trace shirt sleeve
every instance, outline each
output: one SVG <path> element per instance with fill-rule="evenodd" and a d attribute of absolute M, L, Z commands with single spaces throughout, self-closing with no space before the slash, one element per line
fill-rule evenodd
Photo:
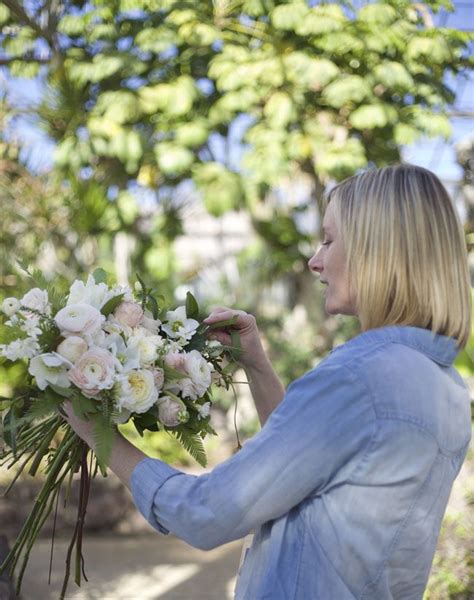
<path fill-rule="evenodd" d="M 238 453 L 209 472 L 200 476 L 185 474 L 156 459 L 146 458 L 136 466 L 131 476 L 131 489 L 137 507 L 154 528 L 163 533 L 171 532 L 195 547 L 209 549 L 241 537 L 262 524 L 285 514 L 307 497 L 327 493 L 332 487 L 348 479 L 369 447 L 375 425 L 375 417 L 368 390 L 359 375 L 347 367 L 328 364 L 324 363 L 290 385 L 281 404 L 276 408 L 264 426 Z"/>

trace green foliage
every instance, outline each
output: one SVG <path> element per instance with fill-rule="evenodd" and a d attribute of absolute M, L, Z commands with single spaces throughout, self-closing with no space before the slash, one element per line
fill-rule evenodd
<path fill-rule="evenodd" d="M 205 467 L 207 463 L 207 458 L 201 437 L 191 431 L 185 426 L 181 426 L 174 431 L 173 434 L 187 451 L 201 466 Z"/>

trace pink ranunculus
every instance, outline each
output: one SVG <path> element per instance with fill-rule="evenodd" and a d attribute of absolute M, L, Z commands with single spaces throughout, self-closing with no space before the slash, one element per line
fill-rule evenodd
<path fill-rule="evenodd" d="M 167 396 L 164 396 L 157 401 L 158 409 L 159 419 L 166 427 L 174 427 L 188 420 L 189 415 L 183 402 L 171 398 Z"/>
<path fill-rule="evenodd" d="M 108 351 L 98 347 L 93 347 L 82 355 L 77 361 L 72 369 L 68 373 L 70 381 L 81 390 L 84 395 L 88 397 L 93 397 L 98 395 L 102 390 L 112 388 L 116 379 L 116 373 L 120 368 L 120 364 L 116 358 Z"/>
<path fill-rule="evenodd" d="M 163 369 L 157 367 L 157 368 L 153 369 L 152 372 L 155 384 L 157 390 L 161 390 L 164 384 L 164 373 Z"/>
<path fill-rule="evenodd" d="M 138 326 L 143 318 L 144 314 L 142 309 L 140 305 L 134 302 L 124 301 L 114 310 L 114 315 L 117 320 L 121 325 L 130 327 L 134 327 Z"/>
<path fill-rule="evenodd" d="M 170 367 L 181 372 L 186 373 L 186 355 L 183 353 L 171 352 L 166 355 L 165 360 L 165 364 Z"/>

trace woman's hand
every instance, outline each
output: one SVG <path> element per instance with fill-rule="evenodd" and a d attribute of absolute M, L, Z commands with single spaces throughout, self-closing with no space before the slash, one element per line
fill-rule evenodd
<path fill-rule="evenodd" d="M 75 415 L 71 401 L 65 401 L 62 405 L 62 409 L 66 415 L 65 419 L 70 426 L 74 431 L 87 445 L 93 449 L 93 436 L 92 432 L 93 426 L 92 422 L 81 419 Z"/>
<path fill-rule="evenodd" d="M 250 367 L 258 369 L 261 366 L 266 365 L 267 361 L 266 355 L 261 342 L 260 336 L 254 316 L 243 311 L 224 307 L 216 307 L 204 321 L 205 324 L 209 325 L 236 317 L 236 322 L 230 328 L 239 334 L 242 353 L 240 360 L 244 367 Z M 227 346 L 232 346 L 231 336 L 229 332 L 229 327 L 211 329 L 208 335 L 210 339 L 215 339 Z"/>

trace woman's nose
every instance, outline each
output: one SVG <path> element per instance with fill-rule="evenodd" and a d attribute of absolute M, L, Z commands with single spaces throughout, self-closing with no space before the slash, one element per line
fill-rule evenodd
<path fill-rule="evenodd" d="M 321 273 L 323 269 L 322 264 L 322 262 L 320 258 L 320 250 L 319 250 L 315 252 L 315 254 L 309 259 L 308 264 L 308 266 L 311 271 L 317 273 Z"/>

